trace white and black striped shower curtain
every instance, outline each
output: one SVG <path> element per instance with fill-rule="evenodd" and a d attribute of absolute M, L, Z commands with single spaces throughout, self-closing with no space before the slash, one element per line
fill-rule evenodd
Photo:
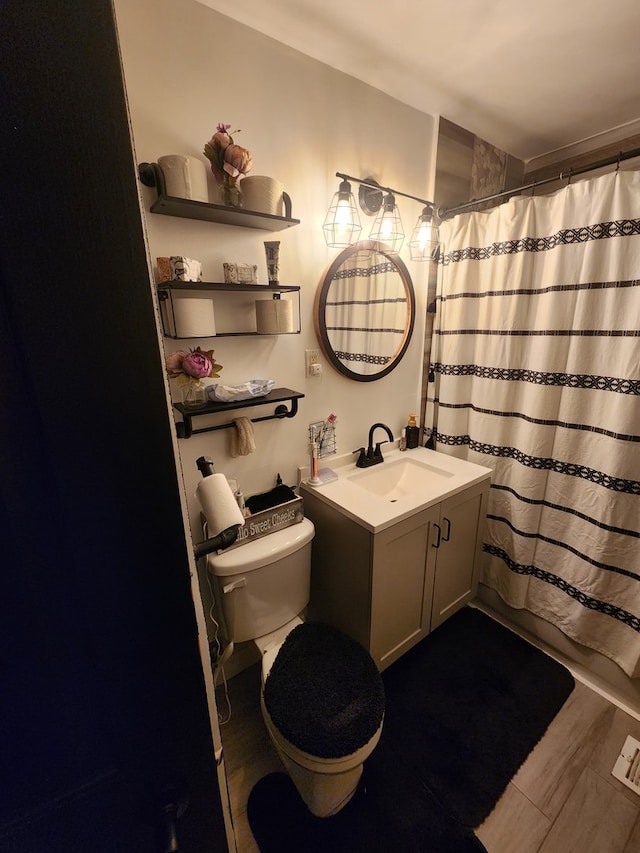
<path fill-rule="evenodd" d="M 549 621 L 573 639 L 610 657 L 632 678 L 640 674 L 640 172 L 619 172 L 575 183 L 548 197 L 515 199 L 487 213 L 464 214 L 442 224 L 443 250 L 433 356 L 435 449 L 493 467 L 482 580 L 514 608 L 524 608 Z"/>

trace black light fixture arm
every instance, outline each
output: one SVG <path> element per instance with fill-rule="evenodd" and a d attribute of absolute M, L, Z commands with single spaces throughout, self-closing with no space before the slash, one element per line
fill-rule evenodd
<path fill-rule="evenodd" d="M 336 171 L 336 177 L 343 179 L 341 180 L 352 181 L 364 185 L 380 192 L 384 192 L 399 196 L 405 197 L 419 202 L 430 207 L 433 211 L 434 207 L 434 202 L 412 195 L 398 191 L 390 187 L 383 186 L 370 179 L 362 179 L 342 173 Z"/>

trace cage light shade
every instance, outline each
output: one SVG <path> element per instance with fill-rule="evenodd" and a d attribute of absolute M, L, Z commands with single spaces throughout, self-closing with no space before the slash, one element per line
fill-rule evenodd
<path fill-rule="evenodd" d="M 372 227 L 370 234 L 370 240 L 381 242 L 387 246 L 394 252 L 399 252 L 404 240 L 404 230 L 398 209 L 393 195 L 390 193 L 385 197 L 381 208 Z"/>
<path fill-rule="evenodd" d="M 436 260 L 439 252 L 440 244 L 439 228 L 433 221 L 433 213 L 431 207 L 425 207 L 416 224 L 411 236 L 409 244 L 410 256 L 412 260 L 419 261 L 427 261 Z"/>
<path fill-rule="evenodd" d="M 360 220 L 349 181 L 343 180 L 340 184 L 339 189 L 334 195 L 323 224 L 323 229 L 327 246 L 337 248 L 345 248 L 357 241 L 361 230 Z"/>

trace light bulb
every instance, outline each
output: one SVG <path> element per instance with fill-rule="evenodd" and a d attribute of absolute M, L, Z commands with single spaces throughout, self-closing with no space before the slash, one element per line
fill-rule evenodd
<path fill-rule="evenodd" d="M 425 207 L 412 233 L 411 239 L 409 243 L 410 255 L 413 260 L 436 260 L 438 254 L 440 241 L 438 228 L 433 222 L 433 216 L 432 207 Z"/>
<path fill-rule="evenodd" d="M 335 227 L 338 233 L 343 233 L 347 229 L 351 230 L 354 224 L 353 220 L 352 209 L 348 199 L 341 199 L 338 201 L 334 221 Z"/>
<path fill-rule="evenodd" d="M 345 248 L 357 239 L 361 229 L 359 219 L 349 183 L 343 180 L 334 196 L 323 225 L 326 243 L 329 247 Z"/>
<path fill-rule="evenodd" d="M 394 197 L 390 192 L 384 199 L 382 209 L 375 221 L 370 234 L 370 239 L 386 244 L 395 252 L 399 252 L 404 239 L 404 232 Z"/>

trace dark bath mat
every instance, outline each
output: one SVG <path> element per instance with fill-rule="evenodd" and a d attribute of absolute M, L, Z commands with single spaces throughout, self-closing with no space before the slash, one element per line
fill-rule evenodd
<path fill-rule="evenodd" d="M 406 853 L 480 853 L 485 849 L 472 832 L 489 814 L 509 782 L 574 688 L 573 678 L 564 667 L 480 611 L 468 607 L 461 610 L 382 674 L 386 693 L 386 713 L 381 740 L 366 764 L 359 792 L 349 805 L 332 818 L 313 818 L 285 774 L 272 774 L 259 781 L 249 796 L 248 818 L 261 853 L 292 853 L 304 850 L 318 853 L 358 853 L 402 850 Z"/>

